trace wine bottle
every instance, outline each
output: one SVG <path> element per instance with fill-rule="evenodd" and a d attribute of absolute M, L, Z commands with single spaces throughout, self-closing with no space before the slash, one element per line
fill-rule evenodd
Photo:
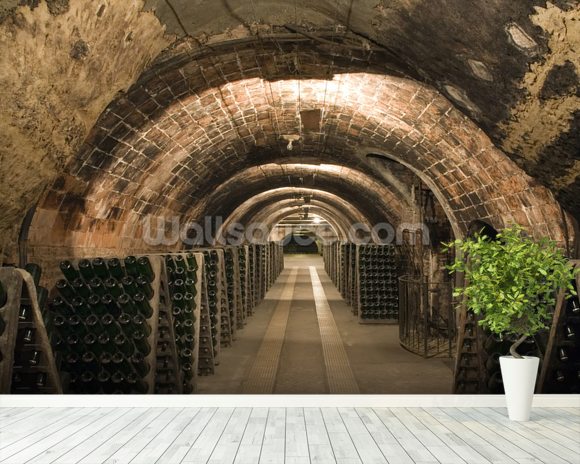
<path fill-rule="evenodd" d="M 105 333 L 107 333 L 111 337 L 121 334 L 121 330 L 115 321 L 115 318 L 110 314 L 106 314 L 101 317 L 101 324 Z"/>
<path fill-rule="evenodd" d="M 107 312 L 116 317 L 121 313 L 121 310 L 117 303 L 110 294 L 106 294 L 101 297 L 101 304 L 106 308 Z"/>
<path fill-rule="evenodd" d="M 26 270 L 31 276 L 34 282 L 36 288 L 37 286 L 38 288 L 40 280 L 42 271 L 41 272 L 41 268 L 38 264 L 32 263 L 28 263 L 24 266 L 24 270 Z"/>
<path fill-rule="evenodd" d="M 96 371 L 96 370 L 98 366 L 98 361 L 97 356 L 91 351 L 86 351 L 82 354 L 81 358 L 85 371 Z"/>
<path fill-rule="evenodd" d="M 59 294 L 63 299 L 70 302 L 76 295 L 73 288 L 67 280 L 61 279 L 56 282 L 56 287 Z"/>
<path fill-rule="evenodd" d="M 74 314 L 67 319 L 68 331 L 70 333 L 78 335 L 79 337 L 83 337 L 86 333 L 86 329 L 84 323 L 79 315 Z"/>
<path fill-rule="evenodd" d="M 144 317 L 140 314 L 136 314 L 133 318 L 132 321 L 134 326 L 134 330 L 144 333 L 147 337 L 151 334 L 151 328 Z"/>
<path fill-rule="evenodd" d="M 580 316 L 580 307 L 579 298 L 576 296 L 569 298 L 567 304 L 567 311 L 570 315 L 575 316 Z"/>
<path fill-rule="evenodd" d="M 84 298 L 80 297 L 74 297 L 71 302 L 73 308 L 74 314 L 80 317 L 86 317 L 92 313 L 92 307 Z"/>
<path fill-rule="evenodd" d="M 489 390 L 492 394 L 496 394 L 503 393 L 503 382 L 502 378 L 501 373 L 500 371 L 495 371 L 491 376 L 488 381 L 487 385 Z"/>
<path fill-rule="evenodd" d="M 96 381 L 95 375 L 92 371 L 88 370 L 82 372 L 79 378 L 81 391 L 88 393 L 96 393 L 100 387 Z"/>
<path fill-rule="evenodd" d="M 153 282 L 155 278 L 154 272 L 150 262 L 149 257 L 143 256 L 137 259 L 137 267 L 140 275 L 146 278 L 148 282 Z"/>
<path fill-rule="evenodd" d="M 78 270 L 74 268 L 74 267 L 71 262 L 67 260 L 62 260 L 64 261 L 61 261 L 59 266 L 62 273 L 67 280 L 71 282 L 80 277 L 80 274 Z"/>
<path fill-rule="evenodd" d="M 113 277 L 110 277 L 104 280 L 105 293 L 106 293 L 110 294 L 113 298 L 117 298 L 123 294 L 124 292 L 117 279 Z"/>
<path fill-rule="evenodd" d="M 97 315 L 101 315 L 105 314 L 108 310 L 106 306 L 102 303 L 101 299 L 102 298 L 97 295 L 92 294 L 88 299 L 87 297 L 87 303 L 89 304 L 90 310 L 91 313 Z"/>
<path fill-rule="evenodd" d="M 139 376 L 144 377 L 149 373 L 150 369 L 150 365 L 146 360 L 144 355 L 140 352 L 135 352 L 130 359 L 131 364 Z"/>
<path fill-rule="evenodd" d="M 136 283 L 134 278 L 131 276 L 126 276 L 121 279 L 121 282 L 124 292 L 130 296 L 133 296 L 140 291 Z"/>
<path fill-rule="evenodd" d="M 121 353 L 126 356 L 132 356 L 135 351 L 135 347 L 124 334 L 119 334 L 114 337 L 114 343 L 117 350 Z"/>
<path fill-rule="evenodd" d="M 571 340 L 575 339 L 576 335 L 574 329 L 571 325 L 567 324 L 566 324 L 564 328 L 565 337 L 569 340 Z"/>
<path fill-rule="evenodd" d="M 107 261 L 107 266 L 109 273 L 111 277 L 117 279 L 117 280 L 122 278 L 125 276 L 125 272 L 123 268 L 119 259 L 117 258 L 112 258 Z"/>
<path fill-rule="evenodd" d="M 102 297 L 104 295 L 108 293 L 104 283 L 102 279 L 99 277 L 95 277 L 91 279 L 90 278 L 89 284 L 90 290 L 95 294 Z"/>
<path fill-rule="evenodd" d="M 37 289 L 37 300 L 40 310 L 44 313 L 46 309 L 46 303 L 48 299 L 48 292 L 47 288 L 40 286 Z M 1 304 L 0 307 L 2 306 Z"/>
<path fill-rule="evenodd" d="M 139 378 L 137 374 L 133 373 L 127 374 L 125 379 L 130 391 L 140 394 L 146 394 L 148 391 L 148 385 L 144 381 Z"/>
<path fill-rule="evenodd" d="M 122 312 L 133 315 L 137 313 L 138 310 L 133 300 L 129 295 L 125 293 L 120 296 L 117 300 L 119 306 Z"/>
<path fill-rule="evenodd" d="M 136 277 L 140 274 L 139 269 L 137 265 L 137 258 L 134 256 L 127 256 L 124 260 L 125 265 L 125 269 L 128 276 Z"/>
<path fill-rule="evenodd" d="M 87 280 L 87 281 L 94 277 L 95 277 L 94 271 L 92 267 L 91 262 L 87 259 L 81 259 L 78 263 L 78 268 L 81 275 L 83 279 Z"/>
<path fill-rule="evenodd" d="M 133 297 L 133 301 L 138 310 L 144 317 L 149 318 L 153 315 L 153 310 L 149 302 L 143 293 L 137 292 Z"/>
<path fill-rule="evenodd" d="M 99 257 L 92 259 L 92 266 L 95 276 L 101 279 L 105 279 L 109 277 L 110 274 L 105 261 L 103 258 Z"/>
<path fill-rule="evenodd" d="M 137 350 L 145 355 L 145 356 L 149 354 L 151 350 L 150 344 L 148 343 L 147 338 L 143 332 L 137 332 L 137 331 L 132 334 L 132 338 L 134 343 Z"/>
<path fill-rule="evenodd" d="M 559 358 L 562 362 L 567 362 L 569 359 L 568 353 L 566 349 L 564 347 L 560 347 L 558 350 L 558 354 Z"/>
<path fill-rule="evenodd" d="M 555 380 L 559 383 L 563 383 L 566 381 L 566 377 L 563 371 L 561 370 L 556 370 L 555 374 L 554 375 Z"/>
<path fill-rule="evenodd" d="M 30 307 L 26 306 L 21 306 L 19 311 L 18 318 L 19 323 L 26 322 L 30 322 L 31 320 L 32 312 Z"/>
<path fill-rule="evenodd" d="M 76 295 L 77 295 L 84 298 L 88 298 L 91 294 L 91 290 L 90 288 L 85 282 L 82 278 L 76 278 L 71 284 L 72 287 Z"/>
<path fill-rule="evenodd" d="M 145 295 L 147 299 L 149 299 L 153 298 L 154 294 L 153 288 L 152 288 L 150 283 L 149 282 L 144 276 L 140 275 L 136 277 L 135 281 L 138 286 L 140 291 Z"/>

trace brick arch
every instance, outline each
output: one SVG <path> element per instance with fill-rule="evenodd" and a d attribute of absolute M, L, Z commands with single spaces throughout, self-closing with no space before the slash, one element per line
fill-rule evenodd
<path fill-rule="evenodd" d="M 383 185 L 360 172 L 344 166 L 332 165 L 283 164 L 269 164 L 258 167 L 246 169 L 233 176 L 207 197 L 200 208 L 192 213 L 191 220 L 200 221 L 207 216 L 217 216 L 227 218 L 243 203 L 266 190 L 282 187 L 302 187 L 322 190 L 342 198 L 355 205 L 370 222 L 382 222 L 387 220 L 396 226 L 400 221 L 402 209 L 401 202 Z"/>
<path fill-rule="evenodd" d="M 281 200 L 271 204 L 266 207 L 252 216 L 249 223 L 261 223 L 271 230 L 280 220 L 284 218 L 283 212 L 291 211 L 293 214 L 302 210 L 301 205 L 297 204 L 294 200 Z M 316 202 L 309 207 L 310 212 L 318 214 L 333 225 L 342 240 L 347 240 L 351 227 L 353 223 L 344 212 L 334 207 L 324 203 L 320 204 Z"/>
<path fill-rule="evenodd" d="M 353 204 L 338 196 L 321 190 L 289 187 L 267 190 L 247 200 L 238 207 L 232 213 L 228 219 L 224 224 L 222 230 L 226 230 L 230 225 L 236 223 L 244 225 L 250 224 L 258 213 L 272 204 L 287 201 L 293 201 L 297 204 L 302 201 L 295 199 L 299 195 L 307 195 L 311 196 L 311 204 L 320 205 L 326 205 L 338 212 L 346 219 L 347 226 L 357 223 L 361 223 L 370 227 L 371 223 L 367 219 Z"/>
<path fill-rule="evenodd" d="M 311 212 L 320 216 L 328 222 L 336 233 L 338 239 L 344 241 L 348 240 L 350 227 L 342 218 L 328 208 L 326 207 L 312 207 Z M 273 206 L 268 208 L 267 219 L 265 223 L 269 231 L 269 236 L 271 236 L 277 223 L 286 217 L 301 211 L 300 207 L 291 205 L 285 206 L 280 203 L 275 211 Z"/>
<path fill-rule="evenodd" d="M 498 229 L 513 220 L 530 229 L 535 236 L 544 235 L 563 241 L 562 227 L 551 222 L 561 214 L 554 197 L 500 152 L 483 132 L 434 89 L 408 78 L 377 73 L 343 61 L 332 67 L 332 59 L 298 47 L 266 43 L 260 48 L 223 47 L 202 55 L 177 56 L 158 65 L 140 79 L 129 92 L 108 106 L 81 150 L 43 198 L 30 231 L 31 249 L 40 249 L 44 240 L 60 243 L 71 249 L 102 247 L 120 249 L 128 243 L 138 248 L 138 222 L 148 214 L 190 217 L 203 208 L 203 200 L 215 185 L 227 183 L 232 174 L 275 158 L 321 158 L 365 172 L 373 171 L 364 156 L 367 152 L 384 153 L 410 168 L 436 192 L 457 235 L 464 235 L 473 219 L 485 220 Z M 301 139 L 289 152 L 283 135 L 301 135 Z M 320 111 L 320 128 L 303 123 Z M 299 75 L 291 65 L 300 62 Z"/>

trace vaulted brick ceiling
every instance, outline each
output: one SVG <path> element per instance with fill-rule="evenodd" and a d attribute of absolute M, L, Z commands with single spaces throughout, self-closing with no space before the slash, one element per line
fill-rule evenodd
<path fill-rule="evenodd" d="M 580 212 L 578 129 L 578 78 L 579 10 L 577 2 L 447 0 L 427 5 L 419 0 L 290 2 L 253 0 L 145 1 L 146 5 L 174 36 L 162 36 L 151 14 L 139 14 L 136 5 L 110 0 L 88 7 L 84 0 L 29 2 L 33 10 L 23 7 L 11 16 L 12 2 L 0 0 L 0 14 L 6 14 L 0 38 L 14 72 L 1 74 L 4 144 L 1 152 L 6 158 L 17 146 L 24 150 L 23 161 L 0 166 L 0 174 L 22 180 L 4 193 L 6 211 L 0 229 L 12 227 L 46 187 L 33 222 L 33 237 L 40 241 L 43 228 L 52 227 L 54 241 L 65 235 L 70 246 L 99 244 L 115 247 L 134 233 L 141 217 L 148 215 L 176 215 L 188 219 L 217 214 L 228 217 L 253 198 L 273 189 L 306 187 L 326 191 L 344 200 L 369 221 L 398 221 L 410 203 L 408 182 L 417 177 L 436 194 L 457 233 L 464 233 L 475 218 L 499 227 L 516 220 L 537 233 L 562 240 L 558 207 L 547 185 L 574 215 Z M 105 33 L 112 37 L 111 58 L 107 57 Z"/>

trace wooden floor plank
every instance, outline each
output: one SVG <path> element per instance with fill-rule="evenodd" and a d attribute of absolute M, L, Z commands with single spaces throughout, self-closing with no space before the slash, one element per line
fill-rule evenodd
<path fill-rule="evenodd" d="M 124 445 L 105 460 L 104 463 L 109 464 L 115 464 L 129 462 L 133 459 L 162 431 L 184 410 L 177 408 L 165 408 L 163 412 L 138 433 L 131 438 Z"/>
<path fill-rule="evenodd" d="M 463 440 L 455 435 L 448 429 L 421 408 L 408 408 L 407 411 L 415 416 L 415 418 L 437 437 L 443 443 L 457 454 L 461 459 L 470 464 L 486 464 L 491 462 L 475 450 Z"/>
<path fill-rule="evenodd" d="M 380 419 L 409 455 L 414 462 L 420 464 L 431 464 L 439 462 L 425 446 L 409 431 L 393 413 L 389 408 L 375 408 L 374 411 Z"/>
<path fill-rule="evenodd" d="M 258 462 L 260 458 L 261 451 L 268 415 L 268 408 L 253 408 L 250 415 L 239 447 L 234 462 L 236 464 L 254 464 Z"/>
<path fill-rule="evenodd" d="M 345 462 L 360 463 L 362 462 L 349 433 L 337 408 L 321 408 L 322 415 L 334 454 L 337 462 Z"/>
<path fill-rule="evenodd" d="M 559 434 L 539 423 L 533 421 L 521 422 L 510 421 L 508 417 L 500 414 L 490 408 L 479 408 L 478 411 L 484 414 L 492 420 L 513 430 L 519 434 L 548 450 L 561 458 L 571 462 L 580 461 L 580 441 L 567 439 L 563 437 Z M 580 434 L 577 438 L 580 440 Z"/>
<path fill-rule="evenodd" d="M 109 426 L 125 414 L 129 412 L 129 409 L 121 408 L 113 408 L 110 412 L 103 415 L 86 427 L 79 429 L 75 429 L 72 434 L 64 437 L 61 441 L 54 443 L 51 447 L 46 449 L 34 458 L 27 461 L 27 464 L 45 464 L 52 463 L 84 441 L 88 438 L 93 436 L 104 428 Z"/>
<path fill-rule="evenodd" d="M 131 464 L 150 464 L 156 461 L 166 452 L 180 432 L 190 424 L 195 418 L 200 408 L 185 408 L 174 418 L 168 424 L 159 434 L 151 438 L 150 442 L 131 460 Z"/>
<path fill-rule="evenodd" d="M 23 432 L 30 431 L 31 425 L 39 426 L 43 423 L 47 423 L 47 421 L 55 422 L 66 415 L 65 411 L 72 411 L 73 408 L 59 408 L 56 415 L 54 408 L 44 408 L 37 410 L 34 408 L 24 410 L 26 414 L 22 414 L 0 421 L 0 432 L 4 438 L 5 437 L 12 432 L 18 431 L 18 433 Z M 6 443 L 0 443 L 0 448 L 2 448 Z M 59 416 L 58 412 L 62 412 L 63 416 Z"/>
<path fill-rule="evenodd" d="M 446 414 L 453 419 L 461 422 L 481 437 L 516 461 L 521 463 L 530 464 L 544 464 L 538 459 L 520 447 L 504 437 L 502 433 L 489 429 L 481 424 L 477 420 L 461 411 L 457 408 L 439 408 Z"/>
<path fill-rule="evenodd" d="M 286 434 L 286 412 L 285 408 L 269 408 L 268 420 L 267 420 L 259 463 L 262 464 L 276 464 L 284 462 Z"/>
<path fill-rule="evenodd" d="M 339 408 L 338 410 L 353 443 L 362 462 L 366 464 L 384 464 L 388 462 L 385 457 L 369 432 L 361 420 L 358 414 L 354 408 Z"/>
<path fill-rule="evenodd" d="M 539 416 L 541 422 L 546 420 L 550 427 L 558 427 L 561 433 L 569 438 L 576 437 L 580 432 L 580 425 L 569 417 L 571 416 L 552 408 L 539 408 L 532 411 L 531 419 L 536 421 Z M 506 416 L 508 411 L 504 409 Z"/>
<path fill-rule="evenodd" d="M 286 462 L 292 461 L 297 464 L 301 462 L 309 462 L 310 460 L 307 432 L 303 408 L 291 407 L 293 408 L 287 408 L 286 421 L 286 435 L 285 452 Z"/>
<path fill-rule="evenodd" d="M 141 408 L 133 408 L 126 414 L 122 416 L 104 430 L 99 431 L 99 433 L 86 439 L 55 460 L 53 464 L 69 464 L 76 463 L 80 461 L 104 443 L 114 437 L 124 429 L 128 427 L 134 427 L 139 419 L 144 415 L 147 409 Z"/>
<path fill-rule="evenodd" d="M 184 457 L 181 463 L 198 464 L 206 464 L 226 427 L 234 411 L 234 408 L 219 408 L 193 445 Z"/>
<path fill-rule="evenodd" d="M 4 449 L 0 450 L 0 462 L 11 464 L 20 464 L 32 459 L 76 432 L 89 426 L 102 416 L 112 412 L 113 408 L 82 408 L 74 414 L 74 420 L 62 427 L 52 427 L 44 430 L 41 439 L 38 433 L 31 436 L 28 445 L 17 452 L 13 453 L 13 447 L 8 447 Z M 15 445 L 20 447 L 22 445 L 19 441 Z"/>
<path fill-rule="evenodd" d="M 131 439 L 138 435 L 152 422 L 164 413 L 167 410 L 164 408 L 152 408 L 145 411 L 143 415 L 139 417 L 139 421 L 131 424 L 121 430 L 116 434 L 92 451 L 79 461 L 79 464 L 90 464 L 101 463 L 105 461 L 129 443 Z"/>
<path fill-rule="evenodd" d="M 401 422 L 429 451 L 439 462 L 450 464 L 465 464 L 465 460 L 460 457 L 437 436 L 412 414 L 411 414 L 407 408 L 391 408 L 392 412 Z"/>
<path fill-rule="evenodd" d="M 304 410 L 306 427 L 309 446 L 309 452 L 312 463 L 328 464 L 337 462 L 333 452 L 330 440 L 322 415 L 320 408 L 305 408 Z"/>
<path fill-rule="evenodd" d="M 410 456 L 390 431 L 371 408 L 355 408 L 363 423 L 377 444 L 384 456 L 390 463 L 405 464 L 415 464 Z"/>
<path fill-rule="evenodd" d="M 236 408 L 229 421 L 208 462 L 210 464 L 230 464 L 234 462 L 237 453 L 250 417 L 251 412 L 251 408 Z"/>
<path fill-rule="evenodd" d="M 202 408 L 196 415 L 192 421 L 185 427 L 181 431 L 170 445 L 159 458 L 155 462 L 160 464 L 169 463 L 180 463 L 198 438 L 219 408 Z"/>
<path fill-rule="evenodd" d="M 0 450 L 0 456 L 11 454 L 10 450 L 17 450 L 22 449 L 35 442 L 43 439 L 69 423 L 79 420 L 82 415 L 87 411 L 82 408 L 60 408 L 57 410 L 53 410 L 45 412 L 42 417 L 37 417 L 33 420 L 20 422 L 7 430 L 1 431 Z"/>

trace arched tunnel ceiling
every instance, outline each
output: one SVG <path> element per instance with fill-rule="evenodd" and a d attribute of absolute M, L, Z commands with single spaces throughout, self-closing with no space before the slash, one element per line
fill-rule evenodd
<path fill-rule="evenodd" d="M 146 1 L 169 31 L 190 38 L 174 41 L 128 91 L 110 104 L 73 160 L 65 164 L 84 132 L 62 134 L 66 151 L 41 139 L 33 151 L 59 157 L 37 182 L 20 182 L 6 202 L 29 197 L 52 172 L 63 172 L 46 193 L 39 212 L 59 211 L 59 219 L 49 219 L 61 229 L 79 231 L 100 227 L 102 220 L 113 235 L 145 214 L 193 214 L 215 186 L 226 183 L 233 173 L 271 162 L 301 162 L 305 159 L 346 165 L 376 179 L 382 176 L 364 156 L 369 152 L 384 153 L 408 166 L 436 192 L 457 230 L 464 230 L 474 218 L 485 219 L 498 228 L 511 220 L 535 227 L 542 234 L 562 238 L 548 229 L 558 213 L 551 197 L 505 158 L 458 108 L 488 134 L 519 166 L 552 189 L 575 215 L 580 211 L 578 143 L 578 78 L 579 8 L 577 2 L 447 0 L 427 6 L 419 0 L 311 2 L 201 0 L 194 2 Z M 50 1 L 40 16 L 47 37 L 52 38 L 47 13 L 74 30 L 78 20 L 81 34 L 117 27 L 127 4 L 110 0 L 94 11 L 82 10 L 82 0 Z M 59 59 L 76 59 L 76 73 L 88 72 L 81 63 L 96 69 L 90 41 L 76 40 Z M 140 23 L 131 9 L 131 30 L 122 30 L 126 53 L 141 45 L 152 15 Z M 137 62 L 129 62 L 133 76 L 162 45 L 157 35 Z M 4 21 L 11 32 L 37 20 L 32 13 L 22 21 Z M 105 95 L 131 81 L 128 77 L 106 89 Z M 0 13 L 6 13 L 14 2 L 0 0 Z M 115 48 L 117 68 L 123 66 L 119 48 Z M 79 119 L 90 128 L 92 112 Z M 300 137 L 288 151 L 288 137 Z M 17 117 L 31 115 L 27 104 Z M 82 95 L 88 108 L 94 96 Z M 10 206 L 6 216 L 12 218 L 17 207 Z M 24 2 L 36 11 L 37 0 Z M 40 112 L 50 122 L 55 114 Z M 111 80 L 108 72 L 102 74 L 106 83 Z M 36 133 L 30 124 L 25 132 Z M 43 47 L 58 46 L 49 41 Z M 404 191 L 396 185 L 392 192 Z"/>
<path fill-rule="evenodd" d="M 495 143 L 525 170 L 551 188 L 576 216 L 580 215 L 580 94 L 578 77 L 580 73 L 580 7 L 576 0 L 518 0 L 514 1 L 444 0 L 426 3 L 418 0 L 345 0 L 293 1 L 202 0 L 195 2 L 184 0 L 147 0 L 146 7 L 153 9 L 169 31 L 179 36 L 190 35 L 200 43 L 211 45 L 227 39 L 294 31 L 310 37 L 319 37 L 318 43 L 311 44 L 321 53 L 359 56 L 360 50 L 371 50 L 366 55 L 381 54 L 386 66 L 432 85 L 443 93 L 485 130 Z"/>

